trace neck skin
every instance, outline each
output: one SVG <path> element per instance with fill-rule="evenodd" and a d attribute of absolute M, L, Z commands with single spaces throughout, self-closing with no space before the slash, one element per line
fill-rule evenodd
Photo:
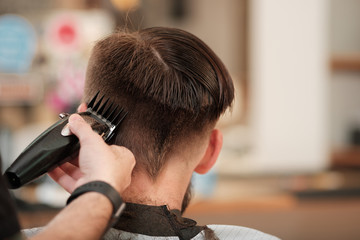
<path fill-rule="evenodd" d="M 181 209 L 183 199 L 195 168 L 200 161 L 206 150 L 206 141 L 202 141 L 202 143 L 196 145 L 196 149 L 186 149 L 179 147 L 180 151 L 172 155 L 162 169 L 155 181 L 151 180 L 145 172 L 139 169 L 134 170 L 130 186 L 122 193 L 122 198 L 127 202 L 156 206 L 167 205 L 169 209 Z"/>

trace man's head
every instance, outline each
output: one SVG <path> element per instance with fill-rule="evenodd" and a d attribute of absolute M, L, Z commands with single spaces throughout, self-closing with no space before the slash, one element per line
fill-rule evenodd
<path fill-rule="evenodd" d="M 170 155 L 174 152 L 179 145 L 190 144 L 192 140 L 209 132 L 214 126 L 220 115 L 231 105 L 234 95 L 233 83 L 225 67 L 221 61 L 206 44 L 190 33 L 178 29 L 168 28 L 151 28 L 132 33 L 123 32 L 115 33 L 97 43 L 94 48 L 88 66 L 85 88 L 84 102 L 88 102 L 98 90 L 129 112 L 121 126 L 115 140 L 115 144 L 122 145 L 128 148 L 134 153 L 137 163 L 137 168 L 144 170 L 153 180 L 157 177 Z"/>

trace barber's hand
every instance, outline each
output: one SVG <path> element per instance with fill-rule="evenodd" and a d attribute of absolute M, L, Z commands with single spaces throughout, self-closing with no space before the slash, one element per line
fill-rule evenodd
<path fill-rule="evenodd" d="M 126 189 L 130 183 L 132 171 L 135 165 L 135 159 L 131 151 L 124 147 L 114 145 L 108 146 L 98 134 L 93 131 L 89 124 L 87 124 L 79 114 L 72 114 L 69 119 L 69 125 L 71 132 L 79 138 L 80 145 L 79 158 L 65 163 L 59 167 L 55 168 L 53 171 L 49 172 L 50 177 L 51 177 L 66 190 L 71 193 L 76 188 L 88 182 L 98 180 L 104 181 L 110 184 L 120 193 Z"/>

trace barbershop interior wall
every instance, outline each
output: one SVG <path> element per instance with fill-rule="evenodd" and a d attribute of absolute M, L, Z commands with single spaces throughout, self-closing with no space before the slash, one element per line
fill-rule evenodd
<path fill-rule="evenodd" d="M 358 143 L 351 142 L 351 138 L 360 128 L 360 78 L 359 69 L 333 68 L 333 62 L 339 56 L 346 61 L 355 59 L 355 65 L 359 58 L 360 44 L 359 16 L 360 0 L 281 1 L 254 0 L 249 2 L 249 33 L 248 37 L 249 53 L 249 98 L 250 106 L 248 131 L 251 137 L 250 153 L 240 160 L 236 171 L 246 173 L 278 173 L 282 174 L 313 173 L 326 170 L 333 165 L 333 154 L 337 152 L 343 153 Z"/>
<path fill-rule="evenodd" d="M 263 173 L 305 173 L 321 171 L 327 168 L 329 163 L 328 126 L 328 64 L 328 14 L 329 4 L 328 0 L 310 1 L 280 0 L 275 2 L 263 0 L 255 0 L 250 3 L 250 61 L 251 121 L 254 137 L 253 145 L 254 149 L 253 158 L 254 170 Z"/>

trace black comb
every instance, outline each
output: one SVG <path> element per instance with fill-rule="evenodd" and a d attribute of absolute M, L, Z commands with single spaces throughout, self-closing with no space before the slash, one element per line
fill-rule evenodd
<path fill-rule="evenodd" d="M 33 141 L 19 156 L 10 167 L 6 170 L 4 175 L 8 182 L 9 188 L 18 188 L 60 165 L 70 159 L 67 157 L 77 155 L 80 147 L 78 138 L 69 131 L 68 122 L 69 114 L 60 114 L 61 119 L 46 130 Z M 79 114 L 83 117 L 85 121 L 91 125 L 92 129 L 98 133 L 104 140 L 108 142 L 114 134 L 116 130 L 124 119 L 127 113 L 123 108 L 113 105 L 108 97 L 104 102 L 104 95 L 98 100 L 100 93 L 98 92 L 91 100 L 86 111 Z"/>
<path fill-rule="evenodd" d="M 98 121 L 100 123 L 105 124 L 108 128 L 107 130 L 98 134 L 102 135 L 104 140 L 107 141 L 112 137 L 115 131 L 126 116 L 127 112 L 122 108 L 117 106 L 113 107 L 113 102 L 109 103 L 111 99 L 107 98 L 104 102 L 104 96 L 100 97 L 99 101 L 96 101 L 99 95 L 99 91 L 91 100 L 88 105 L 86 112 L 91 114 L 91 117 Z"/>

